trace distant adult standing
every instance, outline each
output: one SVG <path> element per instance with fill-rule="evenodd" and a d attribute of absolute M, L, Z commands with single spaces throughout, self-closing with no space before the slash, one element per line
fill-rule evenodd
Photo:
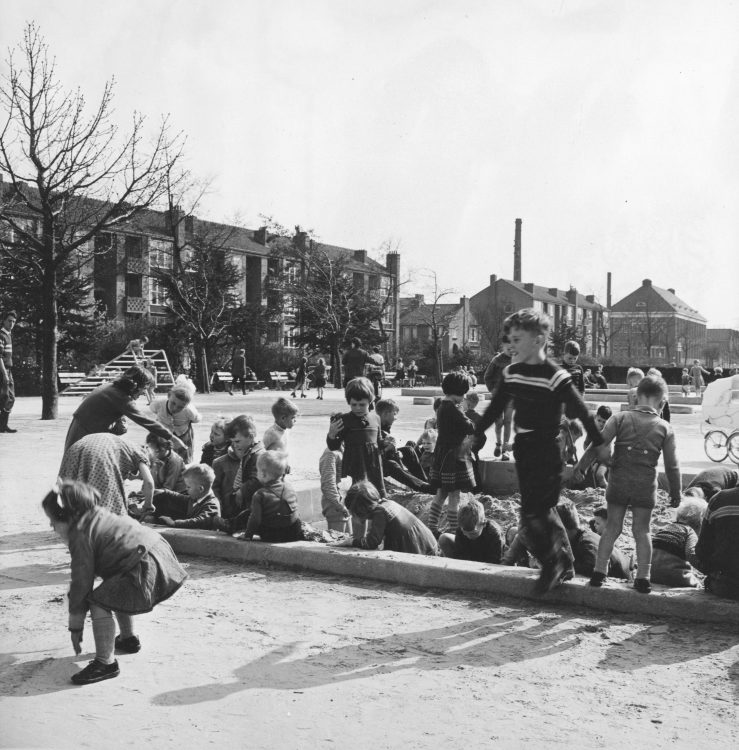
<path fill-rule="evenodd" d="M 233 396 L 233 389 L 237 382 L 241 384 L 242 395 L 246 395 L 246 368 L 245 349 L 242 348 L 233 356 L 231 364 L 231 370 L 232 380 L 229 386 L 229 394 Z"/>
<path fill-rule="evenodd" d="M 372 354 L 368 356 L 369 362 L 369 369 L 368 376 L 373 385 L 375 396 L 375 401 L 380 400 L 382 383 L 385 376 L 385 362 L 379 346 L 374 346 Z"/>
<path fill-rule="evenodd" d="M 364 376 L 365 365 L 369 360 L 369 356 L 366 351 L 361 348 L 362 341 L 357 337 L 351 339 L 351 347 L 344 355 L 342 359 L 342 364 L 344 367 L 344 387 L 351 380 L 355 378 Z"/>
<path fill-rule="evenodd" d="M 13 365 L 11 332 L 17 321 L 17 313 L 13 310 L 9 310 L 3 316 L 2 327 L 0 327 L 0 433 L 14 433 L 18 432 L 8 426 L 9 417 L 15 401 L 15 391 L 12 371 Z"/>
<path fill-rule="evenodd" d="M 308 374 L 307 370 L 308 364 L 306 357 L 302 357 L 295 374 L 295 384 L 291 395 L 294 399 L 298 390 L 300 391 L 300 397 L 305 398 L 307 397 L 305 392 L 307 383 L 307 378 Z"/>

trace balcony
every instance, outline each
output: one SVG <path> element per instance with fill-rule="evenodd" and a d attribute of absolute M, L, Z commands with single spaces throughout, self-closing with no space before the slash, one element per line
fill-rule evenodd
<path fill-rule="evenodd" d="M 147 275 L 149 271 L 147 259 L 139 257 L 125 257 L 120 261 L 119 272 L 126 274 Z"/>
<path fill-rule="evenodd" d="M 126 296 L 126 314 L 143 314 L 148 311 L 148 307 L 146 299 L 142 297 L 138 297 Z"/>

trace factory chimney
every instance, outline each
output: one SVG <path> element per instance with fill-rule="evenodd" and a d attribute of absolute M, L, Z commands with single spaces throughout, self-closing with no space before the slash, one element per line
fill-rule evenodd
<path fill-rule="evenodd" d="M 522 282 L 522 270 L 521 247 L 521 231 L 522 219 L 518 218 L 515 221 L 514 257 L 513 281 Z"/>
<path fill-rule="evenodd" d="M 611 272 L 607 272 L 607 283 L 606 302 L 606 306 L 609 311 L 611 309 L 612 297 L 612 279 Z"/>

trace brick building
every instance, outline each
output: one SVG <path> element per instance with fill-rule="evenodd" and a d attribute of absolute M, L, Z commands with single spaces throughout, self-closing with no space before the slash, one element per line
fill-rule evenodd
<path fill-rule="evenodd" d="M 649 363 L 654 365 L 685 364 L 696 358 L 703 359 L 706 346 L 706 318 L 676 295 L 675 289 L 664 289 L 654 286 L 650 279 L 644 279 L 642 285 L 612 306 L 610 328 L 612 358 L 615 364 Z"/>

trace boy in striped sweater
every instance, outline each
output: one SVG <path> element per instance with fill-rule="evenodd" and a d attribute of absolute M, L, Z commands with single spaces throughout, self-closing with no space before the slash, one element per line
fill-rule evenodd
<path fill-rule="evenodd" d="M 475 435 L 481 437 L 502 413 L 512 399 L 516 415 L 514 453 L 521 497 L 521 529 L 529 549 L 542 564 L 541 574 L 537 582 L 537 593 L 544 594 L 560 583 L 574 577 L 573 558 L 566 532 L 555 509 L 559 499 L 564 465 L 559 450 L 558 437 L 563 403 L 568 415 L 581 420 L 593 444 L 601 445 L 603 440 L 568 372 L 547 357 L 547 344 L 551 322 L 546 314 L 527 307 L 506 318 L 504 328 L 511 342 L 512 364 L 505 368 L 487 409 L 476 428 Z"/>

